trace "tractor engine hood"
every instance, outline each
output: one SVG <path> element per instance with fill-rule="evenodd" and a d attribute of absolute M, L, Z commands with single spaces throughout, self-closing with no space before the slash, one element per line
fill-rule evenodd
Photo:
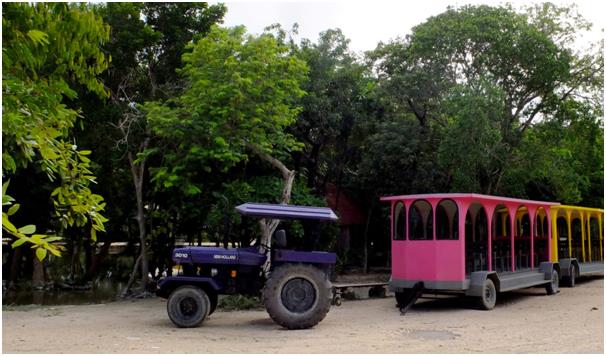
<path fill-rule="evenodd" d="M 177 264 L 216 264 L 235 265 L 233 264 L 252 266 L 262 266 L 265 262 L 266 256 L 258 253 L 254 247 L 250 248 L 227 249 L 220 247 L 185 247 L 173 249 L 173 261 Z"/>

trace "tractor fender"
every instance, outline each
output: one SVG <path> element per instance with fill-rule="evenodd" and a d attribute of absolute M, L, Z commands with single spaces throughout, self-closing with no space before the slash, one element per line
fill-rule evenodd
<path fill-rule="evenodd" d="M 332 268 L 336 262 L 337 257 L 335 253 L 314 251 L 301 251 L 281 249 L 277 249 L 273 251 L 272 260 L 272 266 L 277 267 L 286 264 L 303 264 L 312 265 L 322 270 L 329 278 L 332 271 Z"/>
<path fill-rule="evenodd" d="M 493 282 L 498 293 L 500 290 L 500 281 L 496 272 L 492 271 L 478 271 L 476 272 L 472 272 L 470 276 L 470 282 L 469 287 L 466 292 L 466 296 L 482 296 L 484 281 L 487 279 L 491 279 Z"/>
<path fill-rule="evenodd" d="M 190 285 L 198 287 L 204 290 L 208 294 L 218 294 L 223 288 L 217 281 L 211 278 L 205 277 L 177 276 L 169 276 L 160 280 L 157 286 L 156 295 L 167 298 L 174 289 L 184 285 Z"/>
<path fill-rule="evenodd" d="M 301 251 L 281 249 L 275 249 L 273 256 L 272 263 L 299 263 L 323 265 L 326 264 L 330 265 L 335 264 L 337 258 L 335 253 L 328 252 L 312 251 Z"/>

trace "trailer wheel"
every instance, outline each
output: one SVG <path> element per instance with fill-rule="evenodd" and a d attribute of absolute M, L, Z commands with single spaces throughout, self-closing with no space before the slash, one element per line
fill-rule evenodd
<path fill-rule="evenodd" d="M 332 296 L 331 285 L 326 275 L 317 268 L 311 265 L 297 264 L 285 264 L 273 270 L 262 291 L 262 301 L 271 318 L 278 324 L 289 329 L 306 329 L 314 326 L 324 319 L 330 308 Z"/>
<path fill-rule="evenodd" d="M 564 283 L 569 287 L 575 287 L 576 283 L 576 268 L 574 264 L 572 264 L 570 265 L 569 276 L 564 277 L 562 278 Z"/>
<path fill-rule="evenodd" d="M 497 295 L 496 289 L 494 283 L 491 279 L 487 278 L 483 283 L 482 290 L 482 294 L 479 299 L 479 305 L 481 309 L 485 310 L 489 310 L 493 309 L 496 303 Z"/>
<path fill-rule="evenodd" d="M 552 276 L 551 280 L 546 286 L 546 290 L 548 295 L 552 295 L 557 293 L 558 292 L 559 284 L 559 276 L 557 270 L 554 269 L 552 272 Z"/>
<path fill-rule="evenodd" d="M 174 290 L 170 295 L 167 302 L 167 308 L 168 316 L 175 325 L 182 328 L 187 328 L 199 326 L 209 314 L 210 308 L 210 302 L 206 293 L 200 288 L 192 286 L 183 286 Z"/>

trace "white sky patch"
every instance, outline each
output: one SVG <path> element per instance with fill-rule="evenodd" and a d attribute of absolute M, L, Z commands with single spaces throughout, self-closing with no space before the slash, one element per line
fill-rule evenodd
<path fill-rule="evenodd" d="M 250 33 L 260 34 L 266 26 L 276 23 L 281 24 L 285 30 L 290 30 L 294 23 L 299 23 L 299 37 L 316 41 L 320 32 L 333 28 L 340 28 L 351 41 L 350 48 L 357 52 L 373 50 L 380 41 L 386 42 L 397 37 L 404 37 L 411 32 L 412 27 L 422 23 L 429 17 L 445 11 L 448 6 L 458 7 L 468 4 L 481 4 L 496 5 L 503 4 L 503 1 L 480 0 L 445 0 L 397 1 L 376 0 L 372 1 L 244 1 L 226 2 L 228 9 L 224 22 L 225 26 L 245 25 Z M 598 0 L 579 0 L 577 1 L 550 1 L 559 5 L 577 4 L 580 14 L 595 25 L 593 31 L 580 38 L 578 46 L 585 48 L 589 42 L 594 42 L 604 37 L 604 15 L 606 8 L 606 2 Z M 516 7 L 544 1 L 515 0 L 510 2 Z"/>

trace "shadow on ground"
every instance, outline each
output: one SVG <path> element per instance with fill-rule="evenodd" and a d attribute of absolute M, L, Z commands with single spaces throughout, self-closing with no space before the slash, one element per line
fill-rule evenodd
<path fill-rule="evenodd" d="M 417 301 L 411 310 L 436 311 L 440 311 L 462 309 L 479 309 L 477 298 L 460 295 L 445 296 L 441 295 L 424 294 L 424 296 Z M 535 287 L 531 288 L 523 289 L 507 292 L 499 293 L 497 299 L 496 307 L 516 304 L 524 301 L 529 298 L 544 297 L 549 297 L 546 293 L 545 288 L 541 287 Z M 576 280 L 577 286 L 595 280 L 604 279 L 600 274 L 595 276 L 587 276 L 581 277 Z M 561 289 L 568 287 L 560 286 Z"/>

